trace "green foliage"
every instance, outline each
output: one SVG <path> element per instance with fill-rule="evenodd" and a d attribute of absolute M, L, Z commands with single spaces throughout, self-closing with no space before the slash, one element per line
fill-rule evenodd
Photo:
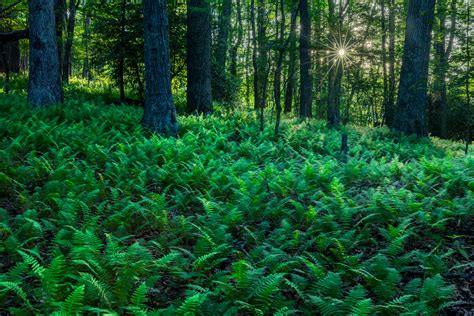
<path fill-rule="evenodd" d="M 462 145 L 438 140 L 422 141 L 391 134 L 388 130 L 348 127 L 350 144 L 349 161 L 344 164 L 339 161 L 340 131 L 326 129 L 321 122 L 283 121 L 281 140 L 274 142 L 270 127 L 260 134 L 253 115 L 243 113 L 220 113 L 207 117 L 181 117 L 179 138 L 144 135 L 138 124 L 142 112 L 138 108 L 106 106 L 98 99 L 88 99 L 80 92 L 62 107 L 34 110 L 27 106 L 24 97 L 16 95 L 0 96 L 0 235 L 0 312 L 8 314 L 40 314 L 229 315 L 305 315 L 436 314 L 456 298 L 450 272 L 468 270 L 473 247 L 465 242 L 474 209 L 474 158 L 462 154 Z"/>

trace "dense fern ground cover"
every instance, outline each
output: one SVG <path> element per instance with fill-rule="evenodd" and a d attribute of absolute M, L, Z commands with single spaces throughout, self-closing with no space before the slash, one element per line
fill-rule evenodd
<path fill-rule="evenodd" d="M 138 108 L 111 106 L 79 97 L 67 101 L 65 106 L 43 110 L 32 110 L 27 106 L 24 95 L 1 95 L 0 103 L 0 313 L 22 314 L 85 313 L 179 315 L 343 315 L 347 314 L 424 315 L 472 310 L 474 183 L 474 155 L 464 156 L 461 144 L 435 140 L 417 140 L 391 134 L 388 130 L 348 128 L 350 147 L 348 163 L 340 160 L 340 132 L 328 129 L 320 122 L 299 123 L 295 121 L 284 122 L 282 139 L 274 141 L 271 127 L 260 134 L 253 116 L 245 113 L 219 114 L 204 118 L 180 117 L 180 137 L 167 139 L 144 133 L 138 125 L 142 111 Z"/>

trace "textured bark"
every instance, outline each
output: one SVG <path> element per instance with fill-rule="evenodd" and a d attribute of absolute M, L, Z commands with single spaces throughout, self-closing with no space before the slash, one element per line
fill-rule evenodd
<path fill-rule="evenodd" d="M 426 117 L 425 111 L 426 107 L 427 88 L 432 26 L 434 15 L 434 10 L 435 0 L 410 0 L 408 8 L 407 25 L 402 66 L 400 78 L 400 83 L 398 97 L 398 105 L 393 127 L 398 130 L 407 134 L 415 134 L 420 137 L 427 136 Z"/>
<path fill-rule="evenodd" d="M 211 37 L 210 14 L 210 8 L 208 0 L 188 0 L 187 19 L 187 110 L 191 113 L 210 113 L 212 109 L 211 74 Z"/>
<path fill-rule="evenodd" d="M 277 56 L 278 56 L 276 68 L 274 76 L 274 94 L 276 114 L 275 131 L 275 138 L 278 138 L 279 134 L 280 125 L 282 109 L 280 91 L 281 93 L 281 83 L 282 67 L 283 59 L 286 48 L 288 42 L 282 43 L 283 41 L 285 30 L 285 21 L 284 0 L 280 0 L 280 6 L 281 18 L 280 29 L 278 39 L 280 41 L 280 45 Z"/>
<path fill-rule="evenodd" d="M 124 71 L 125 63 L 125 39 L 126 17 L 126 0 L 122 0 L 121 6 L 120 29 L 120 51 L 118 63 L 118 80 L 120 95 L 120 100 L 124 102 L 126 100 L 125 91 Z"/>
<path fill-rule="evenodd" d="M 145 69 L 146 91 L 144 111 L 144 115 L 142 121 L 142 125 L 146 128 L 161 134 L 176 134 L 177 128 L 176 111 L 172 100 L 171 83 L 171 76 L 169 50 L 169 29 L 166 5 L 167 0 L 143 0 L 145 28 L 144 26 L 145 52 Z"/>
<path fill-rule="evenodd" d="M 386 0 L 380 0 L 381 4 L 381 17 L 382 39 L 382 58 L 383 80 L 383 91 L 384 113 L 384 123 L 390 126 L 387 122 L 387 118 L 391 116 L 391 112 L 393 111 L 389 102 L 388 76 L 387 61 L 387 36 L 386 15 L 385 4 Z"/>
<path fill-rule="evenodd" d="M 66 5 L 65 0 L 54 0 L 55 27 L 56 32 L 58 52 L 59 68 L 60 77 L 62 77 L 63 61 L 64 44 L 63 37 L 64 22 L 65 12 Z"/>
<path fill-rule="evenodd" d="M 288 79 L 286 87 L 285 98 L 284 113 L 291 113 L 294 94 L 295 85 L 296 77 L 296 48 L 296 19 L 292 19 L 290 26 L 290 33 L 289 54 L 288 75 Z M 291 14 L 294 16 L 298 9 L 298 0 L 292 0 Z"/>
<path fill-rule="evenodd" d="M 28 100 L 31 105 L 35 107 L 40 107 L 60 103 L 63 101 L 57 43 L 55 28 L 54 0 L 29 0 L 29 28 L 30 32 L 29 50 L 30 48 L 29 73 Z"/>
<path fill-rule="evenodd" d="M 260 130 L 263 131 L 264 127 L 264 110 L 266 106 L 267 100 L 267 92 L 268 78 L 270 70 L 269 60 L 268 55 L 268 40 L 266 32 L 267 24 L 267 20 L 268 16 L 264 0 L 258 0 L 258 12 L 257 19 L 258 33 L 257 37 L 258 45 L 258 51 L 257 62 L 259 70 L 258 72 L 259 76 L 258 81 L 259 98 L 259 102 L 258 107 L 260 111 Z"/>
<path fill-rule="evenodd" d="M 389 57 L 388 82 L 388 93 L 387 108 L 392 110 L 386 113 L 385 119 L 387 126 L 391 127 L 393 125 L 393 121 L 395 110 L 395 95 L 396 91 L 395 68 L 395 36 L 396 38 L 395 29 L 395 0 L 388 0 L 388 6 L 389 16 L 388 20 L 389 44 L 388 53 Z"/>
<path fill-rule="evenodd" d="M 438 28 L 436 33 L 436 37 L 434 45 L 435 51 L 434 87 L 433 88 L 434 106 L 436 115 L 439 122 L 439 136 L 443 138 L 447 138 L 447 87 L 446 76 L 449 65 L 449 59 L 453 45 L 456 22 L 456 0 L 452 0 L 451 9 L 451 27 L 449 33 L 449 44 L 448 41 L 448 31 L 446 27 L 447 9 L 447 0 L 438 0 L 437 3 Z"/>
<path fill-rule="evenodd" d="M 62 73 L 63 81 L 68 82 L 71 75 L 72 51 L 73 42 L 76 18 L 76 0 L 70 0 L 69 7 L 69 16 L 67 28 L 67 37 L 64 50 L 63 70 Z"/>
<path fill-rule="evenodd" d="M 342 68 L 339 62 L 334 65 L 330 65 L 330 70 L 328 76 L 328 109 L 327 118 L 329 126 L 334 127 L 339 126 L 340 122 L 340 97 L 341 93 L 342 73 Z M 329 10 L 329 26 L 331 34 L 336 34 L 340 32 L 340 25 L 343 21 L 338 21 L 338 17 L 336 17 L 336 5 L 335 0 L 328 0 Z"/>
<path fill-rule="evenodd" d="M 216 60 L 215 66 L 218 74 L 224 78 L 226 73 L 227 55 L 227 50 L 229 41 L 230 23 L 231 22 L 230 18 L 232 11 L 232 0 L 222 0 L 222 10 L 219 19 L 219 32 L 217 37 Z"/>
<path fill-rule="evenodd" d="M 258 90 L 259 84 L 259 69 L 257 59 L 258 46 L 257 45 L 256 23 L 255 4 L 255 0 L 251 0 L 250 5 L 251 33 L 252 31 L 252 44 L 253 48 L 252 53 L 253 79 L 254 101 L 254 108 L 256 112 L 259 107 L 260 101 L 259 88 Z"/>
<path fill-rule="evenodd" d="M 237 40 L 234 46 L 232 47 L 231 52 L 231 61 L 230 72 L 235 78 L 237 75 L 237 58 L 238 50 L 242 44 L 243 38 L 243 32 L 242 13 L 242 9 L 241 0 L 237 0 L 236 2 L 237 10 Z"/>
<path fill-rule="evenodd" d="M 312 77 L 310 73 L 312 63 L 310 54 L 311 34 L 311 21 L 309 13 L 308 0 L 301 0 L 300 5 L 301 32 L 299 41 L 300 43 L 300 107 L 299 116 L 302 118 L 308 118 L 312 116 Z"/>
<path fill-rule="evenodd" d="M 0 52 L 2 52 L 2 57 L 0 60 L 0 72 L 6 72 L 8 67 L 8 72 L 19 73 L 20 71 L 20 58 L 21 60 L 20 46 L 18 41 L 14 41 L 10 42 L 3 42 L 5 43 L 0 42 Z"/>

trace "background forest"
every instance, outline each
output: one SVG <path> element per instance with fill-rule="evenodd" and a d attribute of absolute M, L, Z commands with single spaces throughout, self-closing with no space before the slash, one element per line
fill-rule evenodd
<path fill-rule="evenodd" d="M 474 157 L 471 149 L 474 118 L 472 100 L 472 3 L 467 0 L 1 0 L 0 15 L 0 314 L 43 315 L 374 315 L 468 315 L 474 311 Z"/>

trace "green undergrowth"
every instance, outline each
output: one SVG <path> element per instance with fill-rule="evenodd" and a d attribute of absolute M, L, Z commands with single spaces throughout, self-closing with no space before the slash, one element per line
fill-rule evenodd
<path fill-rule="evenodd" d="M 395 135 L 384 129 L 347 128 L 350 148 L 347 164 L 340 157 L 341 132 L 327 129 L 322 122 L 284 121 L 281 140 L 275 142 L 271 126 L 260 134 L 254 115 L 243 112 L 202 117 L 180 117 L 180 137 L 167 139 L 144 132 L 138 125 L 142 111 L 138 108 L 109 106 L 80 97 L 67 101 L 65 106 L 41 110 L 30 110 L 23 96 L 1 95 L 0 103 L 0 313 L 60 315 L 91 314 L 176 315 L 368 315 L 434 315 L 466 303 L 461 281 L 472 272 L 473 247 L 472 238 L 474 200 L 474 156 L 464 156 L 461 144 L 438 140 L 420 140 Z"/>

